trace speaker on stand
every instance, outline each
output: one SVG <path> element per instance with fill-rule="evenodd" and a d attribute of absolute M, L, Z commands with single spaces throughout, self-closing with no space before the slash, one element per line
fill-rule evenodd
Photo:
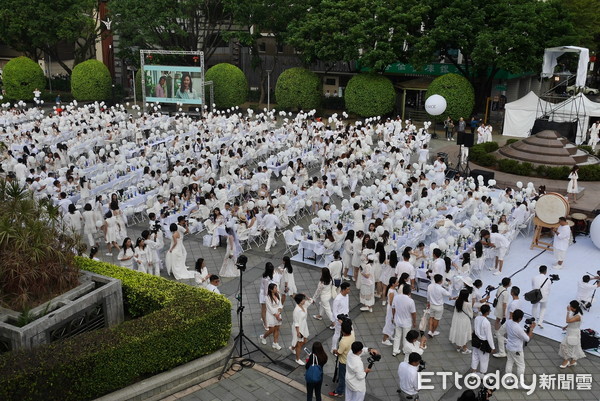
<path fill-rule="evenodd" d="M 457 166 L 457 170 L 463 177 L 467 177 L 471 175 L 471 170 L 469 164 L 469 149 L 474 146 L 474 139 L 475 135 L 470 133 L 464 132 L 458 132 L 457 137 L 457 145 L 459 145 L 459 153 Z"/>

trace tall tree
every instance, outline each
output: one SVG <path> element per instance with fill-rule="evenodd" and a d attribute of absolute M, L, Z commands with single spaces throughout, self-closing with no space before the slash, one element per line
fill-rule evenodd
<path fill-rule="evenodd" d="M 290 23 L 305 11 L 307 6 L 302 3 L 295 2 L 291 0 L 224 0 L 226 10 L 230 12 L 233 16 L 235 23 L 241 29 L 227 33 L 225 37 L 235 39 L 239 46 L 250 47 L 251 57 L 251 68 L 259 70 L 261 79 L 259 103 L 263 103 L 265 96 L 265 85 L 266 81 L 265 66 L 259 52 L 258 41 L 265 34 L 272 36 L 278 45 L 282 45 L 285 41 Z M 273 69 L 278 60 L 276 55 L 273 55 L 273 64 L 267 67 Z"/>
<path fill-rule="evenodd" d="M 289 29 L 288 42 L 301 52 L 303 58 L 307 63 L 317 60 L 326 62 L 345 61 L 358 61 L 361 66 L 381 71 L 389 64 L 404 59 L 406 55 L 405 51 L 419 31 L 423 15 L 428 11 L 428 6 L 416 0 L 324 0 L 313 2 L 307 6 L 307 10 L 296 20 L 291 23 Z"/>
<path fill-rule="evenodd" d="M 224 0 L 116 0 L 111 2 L 109 6 L 111 14 L 115 20 L 115 31 L 119 36 L 122 51 L 121 55 L 129 56 L 131 60 L 137 60 L 138 56 L 130 54 L 131 48 L 197 51 L 203 51 L 206 60 L 210 59 L 221 41 L 220 32 L 230 30 L 232 23 L 231 14 L 224 10 Z"/>
<path fill-rule="evenodd" d="M 0 5 L 0 39 L 15 49 L 24 53 L 29 57 L 36 60 L 47 53 L 64 68 L 70 75 L 71 69 L 61 58 L 58 48 L 61 43 L 73 46 L 74 54 L 74 64 L 84 61 L 93 55 L 95 43 L 100 34 L 97 24 L 96 1 L 92 0 L 56 0 L 52 1 L 40 0 L 1 0 Z"/>
<path fill-rule="evenodd" d="M 413 64 L 421 65 L 431 61 L 434 54 L 444 55 L 474 86 L 476 95 L 476 109 L 481 110 L 485 103 L 485 98 L 490 94 L 493 79 L 500 70 L 504 69 L 512 73 L 521 73 L 540 70 L 544 48 L 569 43 L 573 38 L 573 27 L 557 1 L 524 0 L 517 2 L 506 0 L 429 0 L 431 11 L 424 20 L 424 31 L 411 50 Z M 463 63 L 459 63 L 457 54 L 451 50 L 459 50 L 463 57 Z"/>

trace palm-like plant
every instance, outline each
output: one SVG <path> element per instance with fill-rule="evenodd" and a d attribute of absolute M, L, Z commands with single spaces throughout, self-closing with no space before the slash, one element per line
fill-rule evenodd
<path fill-rule="evenodd" d="M 2 180 L 0 184 L 0 302 L 9 307 L 20 310 L 34 306 L 74 287 L 78 282 L 79 272 L 74 262 L 74 250 L 79 249 L 81 244 L 80 238 L 68 234 L 60 218 L 57 208 L 49 201 L 36 201 L 28 190 L 15 183 Z"/>

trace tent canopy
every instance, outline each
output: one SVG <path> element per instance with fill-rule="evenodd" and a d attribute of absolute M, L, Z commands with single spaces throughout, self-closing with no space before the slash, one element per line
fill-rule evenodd
<path fill-rule="evenodd" d="M 569 122 L 579 120 L 576 143 L 580 145 L 583 141 L 588 129 L 590 117 L 600 117 L 600 103 L 591 101 L 589 98 L 581 93 L 578 94 L 554 106 L 551 114 L 550 115 L 550 121 L 563 122 Z"/>
<path fill-rule="evenodd" d="M 573 46 L 560 46 L 562 47 L 547 48 L 545 49 L 541 76 L 545 78 L 552 77 L 554 74 L 554 68 L 556 67 L 558 58 L 565 53 L 570 52 L 575 53 L 579 53 L 579 59 L 575 86 L 580 87 L 585 86 L 589 61 L 589 49 Z"/>
<path fill-rule="evenodd" d="M 527 95 L 515 101 L 507 103 L 505 106 L 505 111 L 503 135 L 518 137 L 528 137 L 535 121 L 538 108 L 540 104 L 543 111 L 549 103 L 541 99 L 531 90 Z"/>

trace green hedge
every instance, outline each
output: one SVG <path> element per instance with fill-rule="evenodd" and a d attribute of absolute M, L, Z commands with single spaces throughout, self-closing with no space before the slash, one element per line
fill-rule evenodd
<path fill-rule="evenodd" d="M 474 89 L 470 82 L 462 76 L 453 73 L 449 73 L 441 76 L 433 80 L 429 86 L 426 93 L 426 99 L 435 94 L 437 94 L 445 98 L 447 105 L 445 112 L 440 115 L 435 117 L 437 121 L 444 121 L 448 115 L 456 122 L 462 116 L 466 122 L 471 115 L 475 102 Z"/>
<path fill-rule="evenodd" d="M 80 101 L 100 101 L 110 99 L 111 95 L 111 88 L 112 80 L 108 68 L 101 62 L 95 59 L 91 59 L 76 65 L 72 72 L 71 81 L 71 90 L 74 98 Z"/>
<path fill-rule="evenodd" d="M 246 102 L 248 94 L 248 83 L 245 75 L 242 70 L 234 65 L 227 63 L 220 63 L 210 68 L 206 71 L 205 78 L 206 81 L 212 81 L 214 86 L 214 102 L 219 109 L 224 109 L 240 105 Z"/>
<path fill-rule="evenodd" d="M 322 96 L 321 91 L 321 82 L 319 78 L 315 73 L 303 68 L 297 67 L 285 70 L 278 78 L 275 89 L 275 95 L 278 109 L 288 110 L 293 109 L 300 109 L 307 111 L 320 108 Z"/>
<path fill-rule="evenodd" d="M 0 400 L 91 400 L 134 383 L 155 374 L 168 370 L 202 356 L 213 353 L 227 344 L 231 329 L 231 302 L 224 296 L 176 282 L 85 258 L 77 258 L 77 262 L 82 269 L 120 279 L 122 283 L 124 302 L 128 315 L 141 317 L 127 321 L 113 328 L 98 330 L 27 351 L 15 351 L 0 356 Z"/>
<path fill-rule="evenodd" d="M 364 117 L 382 116 L 392 112 L 395 104 L 396 94 L 394 87 L 390 80 L 382 75 L 370 73 L 354 75 L 348 82 L 344 96 L 346 108 L 351 113 Z"/>
<path fill-rule="evenodd" d="M 6 100 L 14 100 L 33 101 L 33 93 L 36 88 L 43 91 L 46 86 L 46 79 L 40 66 L 34 61 L 26 57 L 22 56 L 10 60 L 4 67 L 2 76 L 3 84 L 3 88 L 6 92 L 5 96 Z"/>

